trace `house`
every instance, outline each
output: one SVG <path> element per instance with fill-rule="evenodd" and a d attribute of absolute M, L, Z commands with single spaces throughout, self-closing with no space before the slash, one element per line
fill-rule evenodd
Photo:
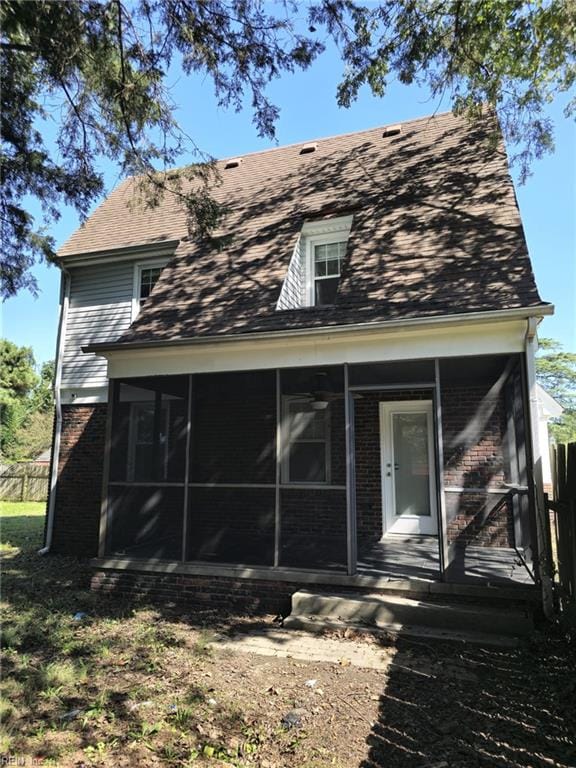
<path fill-rule="evenodd" d="M 250 154 L 220 162 L 215 197 L 227 206 L 228 214 L 211 239 L 189 236 L 184 214 L 169 196 L 155 210 L 133 206 L 135 180 L 124 181 L 60 250 L 62 301 L 57 370 L 57 424 L 45 550 L 94 557 L 94 587 L 232 604 L 236 599 L 274 608 L 303 586 L 416 589 L 457 591 L 461 587 L 547 594 L 542 535 L 543 505 L 534 370 L 537 324 L 554 309 L 538 296 L 502 141 L 495 150 L 488 138 L 497 128 L 490 116 L 475 126 L 449 113 L 404 123 Z"/>

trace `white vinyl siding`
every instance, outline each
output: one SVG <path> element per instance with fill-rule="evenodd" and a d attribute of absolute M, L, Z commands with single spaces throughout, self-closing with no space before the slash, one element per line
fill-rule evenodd
<path fill-rule="evenodd" d="M 69 305 L 65 331 L 62 364 L 62 388 L 103 387 L 107 386 L 107 362 L 103 358 L 83 353 L 81 348 L 89 344 L 115 340 L 130 326 L 132 309 L 134 261 L 120 262 L 70 268 L 71 281 Z"/>
<path fill-rule="evenodd" d="M 292 255 L 276 308 L 278 310 L 295 309 L 302 306 L 305 295 L 306 280 L 305 280 L 302 242 L 302 238 L 299 236 Z"/>

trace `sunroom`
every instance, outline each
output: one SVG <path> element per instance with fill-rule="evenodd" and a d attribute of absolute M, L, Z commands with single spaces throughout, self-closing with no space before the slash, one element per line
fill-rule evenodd
<path fill-rule="evenodd" d="M 538 580 L 529 416 L 524 354 L 500 353 L 367 362 L 274 367 L 146 375 L 117 375 L 110 379 L 104 491 L 100 529 L 99 564 L 110 567 L 238 575 L 244 577 L 350 584 L 412 579 L 483 584 L 529 585 Z"/>

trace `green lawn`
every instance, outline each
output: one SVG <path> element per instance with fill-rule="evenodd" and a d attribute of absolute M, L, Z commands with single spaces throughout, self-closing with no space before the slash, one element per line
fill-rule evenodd
<path fill-rule="evenodd" d="M 13 502 L 1 501 L 0 506 L 0 523 L 1 527 L 0 544 L 0 552 L 6 553 L 23 548 L 41 547 L 43 541 L 44 521 L 46 502 Z"/>

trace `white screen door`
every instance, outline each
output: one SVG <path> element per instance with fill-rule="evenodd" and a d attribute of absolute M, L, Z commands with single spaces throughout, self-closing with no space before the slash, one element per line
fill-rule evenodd
<path fill-rule="evenodd" d="M 380 402 L 381 455 L 382 463 L 382 489 L 384 528 L 385 533 L 433 535 L 437 533 L 437 519 L 434 468 L 432 401 Z"/>

